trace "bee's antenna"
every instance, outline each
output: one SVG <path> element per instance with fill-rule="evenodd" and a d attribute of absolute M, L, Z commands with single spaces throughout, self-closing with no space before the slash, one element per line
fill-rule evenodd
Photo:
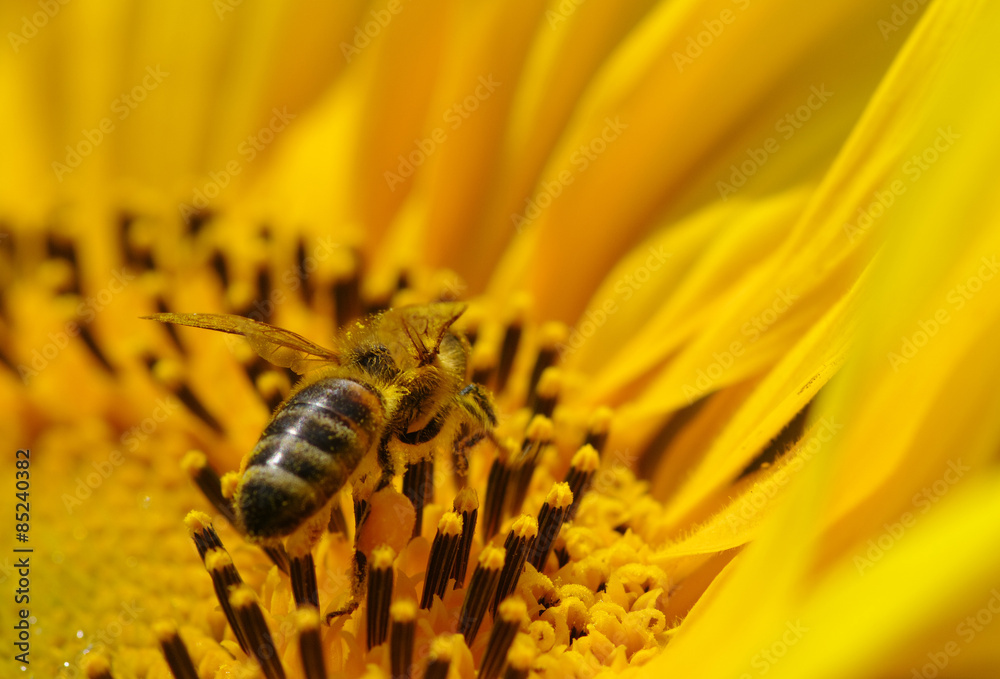
<path fill-rule="evenodd" d="M 419 334 L 412 330 L 409 322 L 405 317 L 401 319 L 403 329 L 414 348 L 417 354 L 418 359 L 420 366 L 427 365 L 431 361 L 436 354 L 436 350 L 432 352 L 428 350 Z"/>

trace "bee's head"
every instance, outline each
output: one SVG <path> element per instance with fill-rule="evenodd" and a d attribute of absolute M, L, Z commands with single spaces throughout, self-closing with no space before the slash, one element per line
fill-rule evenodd
<path fill-rule="evenodd" d="M 466 304 L 453 302 L 443 302 L 402 307 L 386 312 L 382 322 L 383 329 L 396 338 L 394 356 L 399 364 L 408 364 L 418 368 L 432 364 L 438 355 L 451 327 L 466 309 Z"/>

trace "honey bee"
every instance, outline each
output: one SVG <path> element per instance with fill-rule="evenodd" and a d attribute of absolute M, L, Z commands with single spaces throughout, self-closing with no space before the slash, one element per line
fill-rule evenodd
<path fill-rule="evenodd" d="M 355 322 L 341 330 L 333 349 L 324 348 L 293 332 L 240 316 L 223 314 L 155 314 L 148 319 L 242 335 L 257 354 L 275 366 L 289 368 L 303 376 L 286 399 L 276 409 L 248 459 L 233 499 L 238 525 L 253 542 L 270 543 L 289 535 L 326 507 L 345 484 L 353 481 L 357 497 L 390 484 L 400 462 L 421 459 L 442 439 L 449 436 L 454 450 L 463 452 L 485 437 L 491 437 L 496 418 L 489 391 L 467 380 L 470 342 L 451 327 L 465 310 L 465 304 L 448 302 L 395 308 Z"/>

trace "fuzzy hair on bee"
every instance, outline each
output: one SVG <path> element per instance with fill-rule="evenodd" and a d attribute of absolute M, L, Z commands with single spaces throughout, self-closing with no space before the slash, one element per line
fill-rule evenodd
<path fill-rule="evenodd" d="M 270 544 L 295 532 L 310 519 L 325 511 L 342 487 L 351 483 L 356 497 L 362 499 L 389 483 L 403 464 L 427 458 L 442 441 L 463 452 L 484 437 L 491 437 L 496 418 L 489 391 L 468 381 L 470 348 L 467 338 L 451 329 L 465 309 L 464 303 L 444 302 L 396 308 L 364 318 L 342 328 L 330 350 L 293 332 L 244 317 L 224 314 L 154 314 L 147 319 L 242 335 L 258 355 L 278 367 L 289 368 L 303 376 L 273 414 L 254 449 L 247 455 L 233 501 L 239 527 L 251 540 Z"/>

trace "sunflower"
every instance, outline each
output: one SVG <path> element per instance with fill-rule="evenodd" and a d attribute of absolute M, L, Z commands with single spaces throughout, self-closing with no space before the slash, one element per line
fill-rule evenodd
<path fill-rule="evenodd" d="M 0 404 L 4 457 L 3 652 L 6 677 L 455 676 L 992 677 L 1000 666 L 1000 477 L 999 472 L 1000 211 L 995 194 L 1000 93 L 973 79 L 997 62 L 1000 7 L 980 0 L 831 3 L 811 8 L 783 0 L 303 3 L 199 2 L 82 4 L 44 0 L 3 3 L 7 46 L 0 61 L 5 139 L 0 181 Z M 468 469 L 445 436 L 398 463 L 401 479 L 362 497 L 354 480 L 335 496 L 320 537 L 264 548 L 243 536 L 231 511 L 241 463 L 298 379 L 236 337 L 140 320 L 148 314 L 210 312 L 240 315 L 293 331 L 321 345 L 385 309 L 463 300 L 453 330 L 469 340 L 468 378 L 491 392 L 498 421 L 490 435 L 467 440 Z"/>

